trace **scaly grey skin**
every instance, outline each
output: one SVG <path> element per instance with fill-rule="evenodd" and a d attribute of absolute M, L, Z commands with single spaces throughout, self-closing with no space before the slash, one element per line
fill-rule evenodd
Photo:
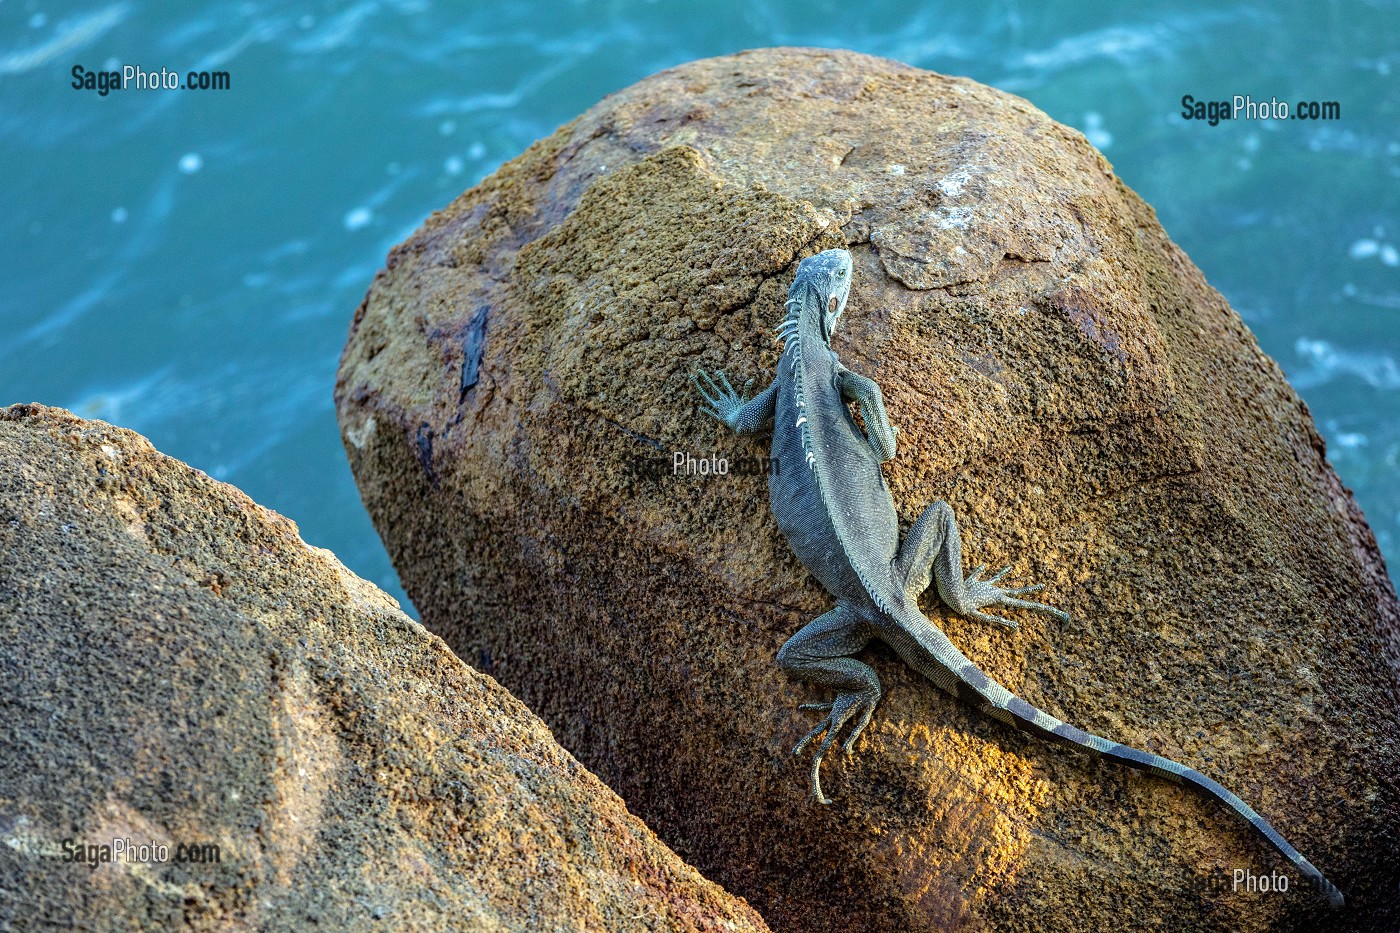
<path fill-rule="evenodd" d="M 836 606 L 801 629 L 778 651 L 778 664 L 796 676 L 838 693 L 832 703 L 802 705 L 828 713 L 793 749 L 797 755 L 824 732 L 810 769 L 811 792 L 819 803 L 830 803 L 820 785 L 820 764 L 842 727 L 853 722 L 842 748 L 848 753 L 870 720 L 882 692 L 875 670 L 854 657 L 874 638 L 887 643 L 909 665 L 942 690 L 969 701 L 994 718 L 1031 733 L 1191 787 L 1220 802 L 1243 819 L 1308 878 L 1335 908 L 1343 905 L 1343 895 L 1247 804 L 1210 778 L 1173 761 L 1084 732 L 1017 698 L 973 664 L 918 607 L 917 600 L 933 581 L 942 600 L 956 613 L 1016 629 L 1018 623 L 983 611 L 989 607 L 1027 608 L 1067 621 L 1064 611 L 1019 597 L 1042 587 L 1004 588 L 998 584 L 1009 568 L 982 579 L 983 566 L 964 577 L 959 533 L 950 507 L 941 500 L 928 506 L 901 543 L 894 504 L 880 466 L 895 455 L 896 434 L 887 417 L 879 386 L 843 366 L 829 344 L 850 292 L 853 265 L 848 251 L 836 248 L 802 260 L 789 293 L 786 316 L 776 330 L 785 343 L 774 382 L 750 401 L 735 391 L 722 371 L 714 378 L 699 369 L 691 381 L 711 407 L 705 411 L 739 433 L 755 432 L 771 419 L 774 423 L 772 453 L 779 466 L 769 481 L 772 512 L 798 558 L 836 599 Z M 848 402 L 858 403 L 865 426 L 864 434 L 851 417 Z"/>

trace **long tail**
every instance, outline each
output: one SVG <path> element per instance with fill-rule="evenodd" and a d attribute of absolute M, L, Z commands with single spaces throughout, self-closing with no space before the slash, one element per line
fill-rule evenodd
<path fill-rule="evenodd" d="M 1174 761 L 1091 734 L 1061 721 L 1009 692 L 963 655 L 932 622 L 926 620 L 914 630 L 923 629 L 919 655 L 933 654 L 934 670 L 926 663 L 910 663 L 941 688 L 971 702 L 989 716 L 1025 731 L 1064 745 L 1108 758 L 1131 768 L 1152 773 L 1175 783 L 1187 785 L 1220 802 L 1247 822 L 1267 842 L 1293 864 L 1334 908 L 1344 907 L 1344 896 L 1326 877 L 1290 844 L 1262 817 L 1241 799 L 1214 780 Z"/>

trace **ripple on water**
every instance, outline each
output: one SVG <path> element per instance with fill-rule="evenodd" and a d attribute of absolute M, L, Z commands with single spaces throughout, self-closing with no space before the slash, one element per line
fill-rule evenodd
<path fill-rule="evenodd" d="M 27 48 L 16 49 L 0 56 L 0 74 L 20 74 L 66 60 L 70 53 L 83 47 L 106 33 L 124 20 L 130 7 L 125 3 L 116 3 L 77 18 L 63 20 L 55 27 L 54 34 L 38 44 Z M 47 20 L 30 19 L 31 28 L 42 28 Z"/>
<path fill-rule="evenodd" d="M 1389 391 L 1400 389 L 1400 365 L 1390 355 L 1340 349 L 1328 341 L 1299 337 L 1295 343 L 1295 352 L 1308 363 L 1308 368 L 1290 375 L 1290 380 L 1296 389 L 1303 390 L 1331 382 L 1342 375 L 1358 378 L 1374 389 Z"/>

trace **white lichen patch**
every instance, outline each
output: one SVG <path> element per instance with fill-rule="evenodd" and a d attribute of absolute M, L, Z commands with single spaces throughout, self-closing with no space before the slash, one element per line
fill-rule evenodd
<path fill-rule="evenodd" d="M 936 225 L 944 229 L 961 229 L 967 227 L 972 216 L 972 209 L 968 207 L 950 207 L 941 209 L 935 217 Z"/>
<path fill-rule="evenodd" d="M 357 428 L 346 428 L 345 436 L 356 449 L 363 449 L 366 443 L 377 427 L 374 416 L 370 416 Z"/>
<path fill-rule="evenodd" d="M 960 170 L 943 177 L 935 185 L 944 196 L 953 197 L 961 193 L 972 177 L 967 170 Z"/>

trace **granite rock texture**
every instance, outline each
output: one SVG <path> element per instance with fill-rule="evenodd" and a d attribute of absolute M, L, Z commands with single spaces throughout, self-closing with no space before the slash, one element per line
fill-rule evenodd
<path fill-rule="evenodd" d="M 33 404 L 0 409 L 0 884 L 0 930 L 171 930 L 763 931 L 756 912 L 679 861 L 603 784 L 556 744 L 544 724 L 490 678 L 470 669 L 380 590 L 351 574 L 329 552 L 305 545 L 294 524 L 227 485 L 162 454 L 133 432 Z M 118 838 L 167 847 L 167 863 L 76 863 L 64 840 L 100 847 Z M 179 862 L 181 844 L 194 844 L 197 861 Z"/>
<path fill-rule="evenodd" d="M 1199 929 L 1385 929 L 1400 922 L 1397 602 L 1370 530 L 1331 468 L 1306 408 L 1241 321 L 1085 138 L 1018 98 L 974 83 L 848 52 L 777 48 L 686 64 L 610 96 L 466 192 L 393 251 L 355 316 L 335 390 L 342 435 L 364 499 L 426 624 L 530 706 L 678 852 L 786 931 Z M 948 616 L 931 593 L 925 609 L 996 680 L 1066 721 L 1200 768 L 1248 800 L 1350 895 L 1346 914 L 1324 916 L 1296 876 L 1288 895 L 1232 893 L 1231 871 L 1285 872 L 1280 860 L 1217 806 L 1175 786 L 1027 738 L 938 693 L 878 646 L 869 651 L 887 694 L 853 756 L 830 758 L 824 773 L 830 808 L 806 800 L 805 764 L 788 753 L 814 719 L 796 706 L 822 697 L 779 673 L 776 649 L 831 601 L 792 556 L 769 513 L 764 477 L 738 468 L 766 455 L 767 439 L 736 437 L 702 415 L 686 378 L 697 365 L 767 382 L 779 352 L 770 338 L 798 260 L 835 245 L 853 250 L 855 287 L 835 345 L 846 365 L 879 381 L 902 446 L 885 471 L 904 522 L 941 497 L 959 514 L 969 563 L 1014 564 L 1014 580 L 1046 582 L 1045 600 L 1073 612 L 1071 625 L 1024 613 L 1016 633 Z M 675 454 L 734 463 L 728 476 L 672 475 Z"/>

